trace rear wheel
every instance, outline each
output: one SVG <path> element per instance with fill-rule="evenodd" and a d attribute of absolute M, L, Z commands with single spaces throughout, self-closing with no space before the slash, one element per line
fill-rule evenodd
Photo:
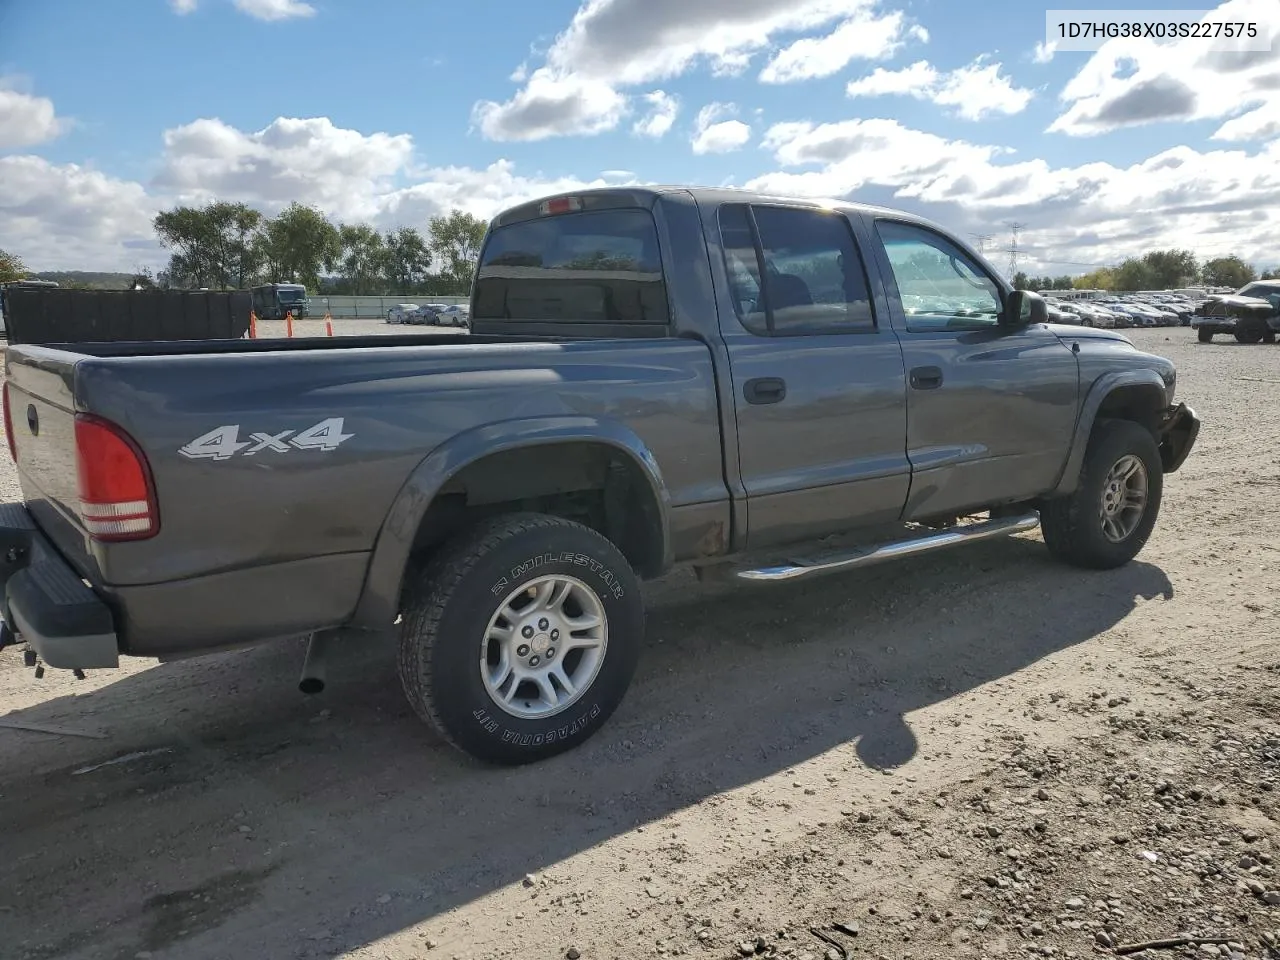
<path fill-rule="evenodd" d="M 1041 512 L 1042 534 L 1052 555 L 1072 565 L 1095 569 L 1110 569 L 1127 563 L 1144 547 L 1156 522 L 1162 495 L 1163 469 L 1156 440 L 1147 429 L 1132 421 L 1106 420 L 1094 425 L 1075 493 L 1049 501 Z"/>
<path fill-rule="evenodd" d="M 543 759 L 581 744 L 599 730 L 622 700 L 633 675 L 643 641 L 644 612 L 637 579 L 618 548 L 588 527 L 561 518 L 528 513 L 506 515 L 482 522 L 448 542 L 407 585 L 400 641 L 399 672 L 407 697 L 417 713 L 459 749 L 479 759 L 500 764 L 519 764 Z"/>
<path fill-rule="evenodd" d="M 1197 329 L 1197 335 L 1199 343 L 1208 343 L 1212 341 L 1213 333 L 1210 329 L 1203 327 Z"/>

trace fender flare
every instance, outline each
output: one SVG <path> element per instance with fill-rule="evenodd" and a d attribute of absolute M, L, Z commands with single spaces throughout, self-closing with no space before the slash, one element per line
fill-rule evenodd
<path fill-rule="evenodd" d="M 450 479 L 467 466 L 491 454 L 528 447 L 571 441 L 603 444 L 620 452 L 645 476 L 658 510 L 663 568 L 670 567 L 672 558 L 669 530 L 670 497 L 657 462 L 649 448 L 632 430 L 615 421 L 587 416 L 554 416 L 500 421 L 458 433 L 426 455 L 407 478 L 388 511 L 371 552 L 362 591 L 349 626 L 366 629 L 390 628 L 398 611 L 402 579 L 420 523 L 437 494 Z"/>
<path fill-rule="evenodd" d="M 1153 369 L 1114 372 L 1102 375 L 1091 385 L 1081 405 L 1066 464 L 1057 484 L 1049 496 L 1054 497 L 1070 494 L 1076 489 L 1090 436 L 1099 411 L 1106 398 L 1116 390 L 1131 387 L 1153 387 L 1167 403 L 1167 391 L 1163 380 Z"/>

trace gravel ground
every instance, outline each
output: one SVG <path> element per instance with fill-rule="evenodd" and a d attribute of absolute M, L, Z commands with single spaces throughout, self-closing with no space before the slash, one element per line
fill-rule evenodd
<path fill-rule="evenodd" d="M 341 651 L 322 697 L 304 700 L 294 689 L 302 649 L 289 643 L 160 666 L 144 662 L 76 681 L 58 670 L 35 682 L 16 651 L 0 652 L 0 714 L 102 738 L 0 730 L 0 956 L 20 958 L 560 958 L 650 957 L 935 958 L 1025 956 L 1280 957 L 1280 838 L 1275 825 L 1280 769 L 1277 496 L 1280 492 L 1280 347 L 1195 344 L 1188 329 L 1131 332 L 1134 341 L 1179 363 L 1179 393 L 1205 420 L 1197 450 L 1166 487 L 1163 515 L 1144 554 L 1121 571 L 1094 574 L 1052 564 L 1036 534 L 823 581 L 771 589 L 697 584 L 680 575 L 650 586 L 650 646 L 626 703 L 597 738 L 569 755 L 516 771 L 481 768 L 440 745 L 412 715 L 397 686 L 391 650 L 377 645 Z M 1174 941 L 1142 953 L 1129 947 L 1149 940 Z"/>

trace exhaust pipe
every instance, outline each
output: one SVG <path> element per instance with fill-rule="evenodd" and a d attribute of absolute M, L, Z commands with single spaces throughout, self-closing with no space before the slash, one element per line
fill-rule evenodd
<path fill-rule="evenodd" d="M 326 665 L 331 644 L 336 633 L 332 631 L 318 631 L 310 635 L 298 689 L 304 694 L 313 695 L 323 691 L 326 683 Z"/>

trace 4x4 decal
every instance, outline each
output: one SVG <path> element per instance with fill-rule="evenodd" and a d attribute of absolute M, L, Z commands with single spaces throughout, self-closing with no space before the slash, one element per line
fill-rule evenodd
<path fill-rule="evenodd" d="M 179 449 L 180 454 L 190 459 L 226 460 L 236 456 L 254 456 L 264 451 L 279 454 L 297 450 L 315 450 L 330 453 L 355 434 L 343 433 L 344 419 L 339 417 L 326 419 L 301 431 L 286 430 L 275 433 L 252 432 L 248 441 L 240 439 L 240 424 L 221 426 L 194 439 Z"/>

